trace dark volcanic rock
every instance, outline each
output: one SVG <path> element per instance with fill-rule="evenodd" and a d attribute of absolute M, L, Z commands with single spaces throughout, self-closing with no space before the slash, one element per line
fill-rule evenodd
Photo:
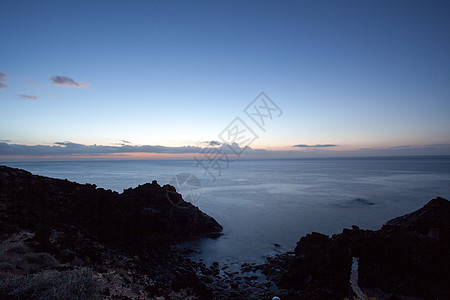
<path fill-rule="evenodd" d="M 202 212 L 196 207 L 182 199 L 172 186 L 166 185 L 162 187 L 155 182 L 124 190 L 122 194 L 102 189 L 90 184 L 79 184 L 65 180 L 55 179 L 35 175 L 23 170 L 0 166 L 0 235 L 16 230 L 13 226 L 31 230 L 39 230 L 43 233 L 39 237 L 44 245 L 47 238 L 44 228 L 53 228 L 74 226 L 94 236 L 103 242 L 115 245 L 139 245 L 143 239 L 161 238 L 165 237 L 171 240 L 216 235 L 220 233 L 223 228 L 213 218 Z"/>
<path fill-rule="evenodd" d="M 274 264 L 276 270 L 266 270 L 265 273 L 269 275 L 269 278 L 275 281 L 279 287 L 290 291 L 289 297 L 301 299 L 342 299 L 348 295 L 351 263 L 351 258 L 350 253 L 346 247 L 342 247 L 342 242 L 337 238 L 329 238 L 328 236 L 314 232 L 301 238 L 295 249 L 295 257 L 285 256 L 279 256 L 284 262 Z"/>
<path fill-rule="evenodd" d="M 270 259 L 264 267 L 264 272 L 281 287 L 288 291 L 287 296 L 298 299 L 336 299 L 351 296 L 349 281 L 351 266 L 351 257 L 359 257 L 359 285 L 363 288 L 379 288 L 387 294 L 400 296 L 405 295 L 429 299 L 450 299 L 449 279 L 450 275 L 450 202 L 442 198 L 436 198 L 417 211 L 389 221 L 379 231 L 361 230 L 355 226 L 331 237 L 317 233 L 308 234 L 297 243 L 294 256 L 285 254 Z"/>
<path fill-rule="evenodd" d="M 213 299 L 212 292 L 205 287 L 205 285 L 199 278 L 195 272 L 188 272 L 179 274 L 175 277 L 172 283 L 172 287 L 177 291 L 186 288 L 190 288 L 194 291 L 196 295 L 202 299 Z"/>
<path fill-rule="evenodd" d="M 427 298 L 450 299 L 449 279 L 450 275 L 450 245 L 449 241 L 450 223 L 450 202 L 442 198 L 437 198 L 432 200 L 422 208 L 410 214 L 390 220 L 379 230 L 366 236 L 359 237 L 360 241 L 354 245 L 360 247 L 359 280 L 362 287 L 379 287 L 390 292 Z"/>
<path fill-rule="evenodd" d="M 420 233 L 447 243 L 450 236 L 450 202 L 443 198 L 439 197 L 430 201 L 422 208 L 416 211 L 406 215 L 392 219 L 385 224 L 382 229 L 387 231 L 390 230 L 401 230 Z"/>

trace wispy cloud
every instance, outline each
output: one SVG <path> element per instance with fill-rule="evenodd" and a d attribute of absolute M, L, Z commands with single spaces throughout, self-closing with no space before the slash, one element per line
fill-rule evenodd
<path fill-rule="evenodd" d="M 53 85 L 57 85 L 65 87 L 77 87 L 75 88 L 88 87 L 90 83 L 86 82 L 77 82 L 73 79 L 69 77 L 65 76 L 51 76 L 50 79 L 51 80 Z"/>
<path fill-rule="evenodd" d="M 132 143 L 126 140 L 120 140 L 120 142 L 118 143 L 113 143 L 112 145 L 118 146 L 122 146 L 131 145 Z"/>
<path fill-rule="evenodd" d="M 1 88 L 5 88 L 9 87 L 4 83 L 7 81 L 7 74 L 5 73 L 1 73 L 0 71 L 0 90 Z"/>
<path fill-rule="evenodd" d="M 33 95 L 19 94 L 17 95 L 20 99 L 25 100 L 36 100 L 40 97 Z"/>
<path fill-rule="evenodd" d="M 430 144 L 424 146 L 428 147 L 450 147 L 450 143 L 447 143 L 443 144 Z"/>
<path fill-rule="evenodd" d="M 214 140 L 209 140 L 207 141 L 196 141 L 196 145 L 200 145 L 204 147 L 209 147 L 207 146 L 215 147 L 224 145 L 224 143 Z"/>
<path fill-rule="evenodd" d="M 419 152 L 426 153 L 436 154 L 443 155 L 450 155 L 450 144 L 445 143 L 443 144 L 439 144 L 417 145 L 407 145 L 384 147 L 377 147 L 363 148 L 359 148 L 358 151 L 364 153 L 381 153 L 386 155 L 391 154 L 413 155 L 417 153 L 422 154 Z"/>
<path fill-rule="evenodd" d="M 210 141 L 207 143 L 211 146 L 218 146 L 222 145 L 222 143 L 218 141 L 216 141 L 212 140 L 214 141 Z"/>
<path fill-rule="evenodd" d="M 296 144 L 298 145 L 294 145 L 291 147 L 304 148 L 322 148 L 333 147 L 337 147 L 337 145 L 333 144 L 318 144 L 314 145 L 300 144 Z"/>

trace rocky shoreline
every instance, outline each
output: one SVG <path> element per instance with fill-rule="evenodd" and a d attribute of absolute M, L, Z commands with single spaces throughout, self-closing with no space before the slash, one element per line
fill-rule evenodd
<path fill-rule="evenodd" d="M 352 262 L 352 258 L 358 258 L 359 262 L 358 283 L 364 293 L 377 299 L 450 299 L 449 279 L 450 275 L 450 201 L 439 197 L 430 201 L 422 208 L 410 214 L 390 220 L 379 231 L 362 230 L 355 226 L 331 237 L 314 232 L 301 238 L 293 252 L 270 258 L 262 271 L 281 288 L 287 291 L 287 298 L 298 299 L 341 299 L 354 295 L 349 282 Z"/>
<path fill-rule="evenodd" d="M 0 295 L 7 299 L 39 298 L 44 299 L 271 299 L 275 296 L 285 299 L 342 299 L 356 296 L 349 283 L 353 257 L 359 259 L 359 285 L 364 293 L 377 299 L 450 299 L 448 280 L 450 276 L 450 202 L 442 198 L 435 198 L 416 212 L 388 221 L 379 231 L 362 230 L 355 226 L 331 237 L 316 232 L 301 238 L 294 251 L 267 258 L 266 263 L 261 265 L 243 263 L 237 271 L 216 261 L 210 265 L 189 259 L 189 251 L 176 246 L 178 242 L 196 238 L 217 238 L 221 234 L 222 226 L 190 203 L 184 201 L 171 185 L 160 186 L 156 181 L 126 190 L 121 194 L 89 185 L 34 175 L 23 170 L 0 166 Z"/>

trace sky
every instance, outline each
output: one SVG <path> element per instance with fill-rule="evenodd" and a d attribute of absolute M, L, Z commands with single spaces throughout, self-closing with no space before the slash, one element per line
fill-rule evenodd
<path fill-rule="evenodd" d="M 52 1 L 2 0 L 0 18 L 0 160 L 187 158 L 213 148 L 226 154 L 262 158 L 281 158 L 321 156 L 422 155 L 450 155 L 450 2 L 446 1 Z"/>

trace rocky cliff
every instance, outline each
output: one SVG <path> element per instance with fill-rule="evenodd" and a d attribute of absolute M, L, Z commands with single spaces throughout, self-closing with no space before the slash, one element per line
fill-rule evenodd
<path fill-rule="evenodd" d="M 379 231 L 361 230 L 355 226 L 331 237 L 318 233 L 311 233 L 301 238 L 293 252 L 284 254 L 269 260 L 264 269 L 265 273 L 286 291 L 288 298 L 299 299 L 340 299 L 353 295 L 349 283 L 352 261 L 352 257 L 359 257 L 359 285 L 368 296 L 372 295 L 378 299 L 407 299 L 411 296 L 427 299 L 450 299 L 449 279 L 450 275 L 450 201 L 439 197 L 430 201 L 422 208 L 412 213 L 390 220 Z"/>
<path fill-rule="evenodd" d="M 0 235 L 20 229 L 37 230 L 65 228 L 69 226 L 74 226 L 98 238 L 101 242 L 113 245 L 140 245 L 147 239 L 164 239 L 177 240 L 195 237 L 220 235 L 222 228 L 213 218 L 207 215 L 191 204 L 183 200 L 181 195 L 176 192 L 174 187 L 167 185 L 161 187 L 156 181 L 125 190 L 122 194 L 100 188 L 90 184 L 80 184 L 64 180 L 56 179 L 35 175 L 23 170 L 0 166 Z"/>

